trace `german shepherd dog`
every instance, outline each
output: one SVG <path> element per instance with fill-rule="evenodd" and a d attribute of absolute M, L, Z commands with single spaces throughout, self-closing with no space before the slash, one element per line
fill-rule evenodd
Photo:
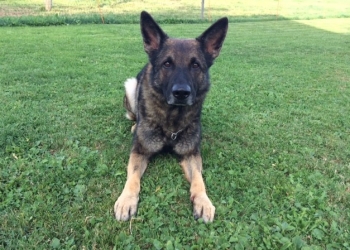
<path fill-rule="evenodd" d="M 124 105 L 127 110 L 127 118 L 137 121 L 132 129 L 133 133 L 133 143 L 127 169 L 127 178 L 125 186 L 114 206 L 114 212 L 117 220 L 126 221 L 136 214 L 140 189 L 140 180 L 146 168 L 150 158 L 155 154 L 166 150 L 174 153 L 179 156 L 180 162 L 186 178 L 190 183 L 190 198 L 193 204 L 193 212 L 195 219 L 202 218 L 204 222 L 210 222 L 214 220 L 215 208 L 206 193 L 205 185 L 202 176 L 202 159 L 200 153 L 201 129 L 200 117 L 203 103 L 210 86 L 209 79 L 209 69 L 220 51 L 228 29 L 228 18 L 223 18 L 217 21 L 201 35 L 195 39 L 179 39 L 169 38 L 147 12 L 143 11 L 141 15 L 141 29 L 144 45 L 144 49 L 148 55 L 149 61 L 136 78 L 129 79 L 125 82 L 126 94 L 124 98 Z"/>

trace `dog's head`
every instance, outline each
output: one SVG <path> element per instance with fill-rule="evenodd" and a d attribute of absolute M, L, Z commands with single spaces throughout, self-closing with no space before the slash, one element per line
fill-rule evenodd
<path fill-rule="evenodd" d="M 208 71 L 214 60 L 219 54 L 227 32 L 228 26 L 228 19 L 224 18 L 220 19 L 212 25 L 196 39 L 179 39 L 169 38 L 147 12 L 143 11 L 141 14 L 141 31 L 143 38 L 144 48 L 149 57 L 150 62 L 152 65 L 152 83 L 153 87 L 163 94 L 166 101 L 169 105 L 191 105 L 196 101 L 196 97 L 205 94 L 209 89 L 209 78 Z"/>

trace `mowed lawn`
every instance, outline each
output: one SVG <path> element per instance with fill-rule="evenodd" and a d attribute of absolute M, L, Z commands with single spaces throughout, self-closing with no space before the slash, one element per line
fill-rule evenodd
<path fill-rule="evenodd" d="M 170 155 L 157 156 L 150 164 L 143 178 L 138 215 L 129 222 L 117 222 L 113 217 L 113 204 L 121 192 L 126 178 L 126 166 L 132 138 L 130 130 L 132 124 L 125 119 L 122 103 L 124 80 L 137 74 L 148 59 L 144 52 L 138 25 L 87 25 L 77 26 L 0 28 L 0 248 L 9 249 L 270 249 L 350 249 L 350 242 L 350 50 L 349 33 L 334 33 L 291 21 L 231 23 L 221 55 L 211 69 L 212 86 L 204 106 L 202 119 L 203 127 L 202 153 L 204 164 L 204 176 L 209 196 L 217 208 L 214 223 L 208 224 L 193 219 L 188 185 L 176 158 Z M 170 36 L 197 37 L 209 24 L 162 25 Z"/>

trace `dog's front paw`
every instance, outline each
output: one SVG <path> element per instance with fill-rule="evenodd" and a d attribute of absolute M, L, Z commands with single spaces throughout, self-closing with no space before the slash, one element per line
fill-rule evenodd
<path fill-rule="evenodd" d="M 120 221 L 125 221 L 129 220 L 132 216 L 136 214 L 137 210 L 138 196 L 137 196 L 130 194 L 126 194 L 123 192 L 119 197 L 115 203 L 114 208 L 115 218 Z"/>
<path fill-rule="evenodd" d="M 193 203 L 193 212 L 195 219 L 197 219 L 202 218 L 205 223 L 213 221 L 215 213 L 215 208 L 208 197 L 205 193 L 202 194 L 194 195 L 190 198 Z"/>

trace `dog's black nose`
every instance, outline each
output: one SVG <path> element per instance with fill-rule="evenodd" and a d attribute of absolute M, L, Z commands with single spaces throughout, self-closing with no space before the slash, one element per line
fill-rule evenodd
<path fill-rule="evenodd" d="M 183 100 L 190 96 L 191 92 L 191 90 L 190 86 L 186 85 L 174 85 L 172 89 L 172 93 L 174 97 L 180 100 Z"/>

